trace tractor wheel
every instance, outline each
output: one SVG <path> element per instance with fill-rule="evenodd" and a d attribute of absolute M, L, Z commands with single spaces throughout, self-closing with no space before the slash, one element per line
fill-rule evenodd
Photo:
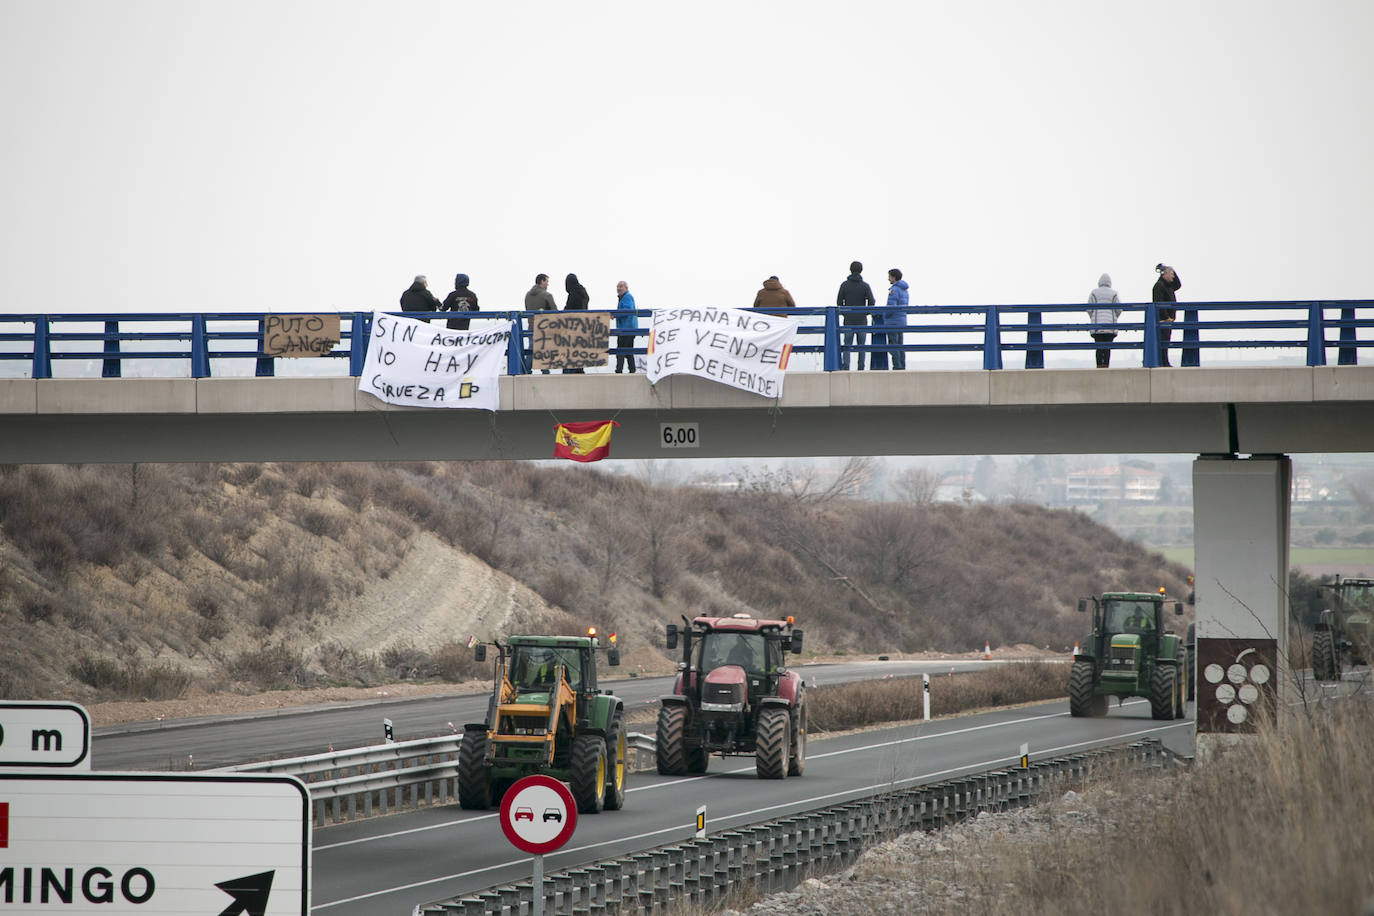
<path fill-rule="evenodd" d="M 788 767 L 788 776 L 798 777 L 804 774 L 806 759 L 807 732 L 808 726 L 806 705 L 803 699 L 793 710 L 789 718 L 791 731 L 790 738 L 791 750 Z"/>
<path fill-rule="evenodd" d="M 490 807 L 492 799 L 490 773 L 485 761 L 488 739 L 484 732 L 474 730 L 465 732 L 459 748 L 459 763 L 458 794 L 460 806 L 464 809 L 475 810 L 484 810 Z"/>
<path fill-rule="evenodd" d="M 1338 657 L 1332 632 L 1328 630 L 1319 630 L 1313 635 L 1312 652 L 1312 665 L 1313 677 L 1319 681 L 1332 681 L 1339 680 L 1341 675 L 1340 666 L 1340 661 Z"/>
<path fill-rule="evenodd" d="M 598 813 L 603 811 L 607 768 L 605 739 L 596 735 L 579 735 L 574 739 L 571 756 L 570 788 L 579 813 Z"/>
<path fill-rule="evenodd" d="M 1160 663 L 1155 664 L 1151 680 L 1151 706 L 1152 718 L 1159 720 L 1169 720 L 1174 718 L 1178 685 L 1174 666 Z"/>
<path fill-rule="evenodd" d="M 709 754 L 704 748 L 699 746 L 695 747 L 687 746 L 684 753 L 687 772 L 691 774 L 703 774 L 707 771 L 709 764 Z"/>
<path fill-rule="evenodd" d="M 608 781 L 605 791 L 604 808 L 611 810 L 621 810 L 624 806 L 626 777 L 628 768 L 626 736 L 621 712 L 615 712 L 606 740 L 607 769 Z"/>
<path fill-rule="evenodd" d="M 1094 694 L 1094 663 L 1091 659 L 1072 662 L 1068 688 L 1071 715 L 1075 717 L 1097 717 L 1107 714 L 1107 697 Z"/>
<path fill-rule="evenodd" d="M 656 741 L 656 760 L 658 773 L 664 775 L 684 775 L 687 771 L 687 762 L 684 755 L 686 708 L 680 705 L 661 706 L 658 717 Z"/>
<path fill-rule="evenodd" d="M 759 778 L 770 779 L 784 779 L 787 774 L 789 751 L 790 715 L 787 709 L 773 706 L 763 708 L 759 713 L 756 731 L 756 770 Z"/>

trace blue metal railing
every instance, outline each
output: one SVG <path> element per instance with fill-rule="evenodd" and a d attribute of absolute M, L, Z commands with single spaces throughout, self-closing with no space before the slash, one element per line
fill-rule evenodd
<path fill-rule="evenodd" d="M 1173 328 L 1169 349 L 1180 352 L 1179 366 L 1202 366 L 1204 352 L 1232 354 L 1241 351 L 1301 351 L 1306 366 L 1327 365 L 1327 349 L 1337 349 L 1337 365 L 1357 365 L 1359 350 L 1374 346 L 1374 300 L 1187 303 L 1178 307 L 1178 320 L 1162 325 L 1155 304 L 1124 305 L 1116 341 L 1106 344 L 1090 340 L 1083 305 L 912 306 L 904 309 L 907 325 L 845 325 L 845 318 L 860 314 L 878 321 L 888 309 L 797 308 L 788 313 L 802 322 L 794 353 L 819 355 L 824 371 L 840 371 L 847 355 L 906 352 L 909 368 L 920 368 L 922 355 L 964 353 L 987 370 L 1005 369 L 1008 355 L 1022 352 L 1024 369 L 1045 368 L 1048 354 L 1067 367 L 1084 365 L 1085 351 L 1104 349 L 1139 353 L 1143 367 L 1160 366 L 1160 327 Z M 76 375 L 92 374 L 88 364 L 99 361 L 101 377 L 123 378 L 133 362 L 143 377 L 210 377 L 217 362 L 252 360 L 254 375 L 275 376 L 281 359 L 263 352 L 263 313 L 132 313 L 124 314 L 0 314 L 0 375 L 53 378 L 55 365 L 71 367 Z M 348 375 L 360 376 L 366 356 L 372 313 L 340 313 L 340 343 L 331 351 L 311 359 L 347 360 Z M 521 334 L 512 336 L 507 359 L 509 374 L 528 373 L 529 312 L 479 312 L 466 318 L 516 321 Z M 611 342 L 629 335 L 641 345 L 625 350 L 612 346 L 609 355 L 643 354 L 648 327 L 630 331 L 612 328 Z M 844 334 L 860 330 L 862 343 L 842 348 Z M 432 320 L 433 313 L 395 313 Z M 154 360 L 174 361 L 176 368 L 158 366 Z M 647 326 L 651 310 L 637 313 Z"/>

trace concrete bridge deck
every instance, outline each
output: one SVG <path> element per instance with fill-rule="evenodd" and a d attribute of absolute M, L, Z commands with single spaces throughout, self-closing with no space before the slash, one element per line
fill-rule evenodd
<path fill-rule="evenodd" d="M 1301 367 L 999 371 L 850 372 L 789 373 L 778 403 L 694 377 L 672 376 L 651 387 L 641 375 L 502 375 L 499 412 L 395 407 L 360 392 L 353 377 L 150 379 L 0 379 L 0 463 L 43 463 L 168 461 L 397 460 L 529 459 L 551 457 L 554 421 L 617 419 L 613 458 L 872 455 L 1157 453 L 1244 454 L 1374 451 L 1374 366 Z M 696 447 L 664 447 L 662 424 L 697 424 Z"/>

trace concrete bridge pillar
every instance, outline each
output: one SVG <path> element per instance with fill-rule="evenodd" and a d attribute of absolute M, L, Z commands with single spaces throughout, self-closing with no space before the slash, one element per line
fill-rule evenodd
<path fill-rule="evenodd" d="M 1197 752 L 1203 760 L 1220 745 L 1274 720 L 1288 672 L 1288 581 L 1291 461 L 1286 455 L 1246 457 L 1203 455 L 1193 465 L 1195 544 L 1195 604 L 1197 624 L 1196 705 Z"/>

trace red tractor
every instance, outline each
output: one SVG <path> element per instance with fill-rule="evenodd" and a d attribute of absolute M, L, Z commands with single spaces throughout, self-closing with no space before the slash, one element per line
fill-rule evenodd
<path fill-rule="evenodd" d="M 672 695 L 661 697 L 656 746 L 657 769 L 660 774 L 675 775 L 706 772 L 710 755 L 755 757 L 758 777 L 772 779 L 803 775 L 808 724 L 801 676 L 786 668 L 786 654 L 801 652 L 803 631 L 793 628 L 791 616 L 783 620 L 753 618 L 741 613 L 730 617 L 696 617 L 680 630 L 676 624 L 667 625 L 666 647 L 675 650 L 681 637 L 683 657 Z"/>

